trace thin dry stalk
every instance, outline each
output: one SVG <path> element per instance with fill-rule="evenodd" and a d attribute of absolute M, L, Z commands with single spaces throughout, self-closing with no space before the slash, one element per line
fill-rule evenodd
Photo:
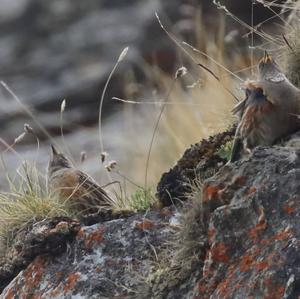
<path fill-rule="evenodd" d="M 147 185 L 148 183 L 148 173 L 150 160 L 151 154 L 152 149 L 154 140 L 158 129 L 159 123 L 163 113 L 166 106 L 164 103 L 161 108 L 160 112 L 156 121 L 151 139 L 149 146 L 146 162 L 145 179 L 145 189 L 149 188 L 148 187 Z M 166 97 L 166 101 L 168 101 L 169 98 L 173 89 L 174 85 L 176 81 L 177 77 L 175 76 L 173 80 L 170 88 L 168 92 Z"/>

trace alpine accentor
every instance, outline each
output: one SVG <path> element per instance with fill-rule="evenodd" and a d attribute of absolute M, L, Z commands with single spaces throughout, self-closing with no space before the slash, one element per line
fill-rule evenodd
<path fill-rule="evenodd" d="M 276 141 L 300 129 L 300 122 L 297 116 L 300 112 L 300 90 L 291 83 L 282 72 L 272 57 L 266 51 L 264 56 L 259 63 L 259 75 L 257 81 L 246 81 L 245 86 L 246 98 L 234 107 L 233 113 L 239 116 L 240 120 L 237 127 L 231 157 L 230 162 L 236 161 L 240 156 L 244 148 L 249 151 L 259 145 L 264 146 L 271 145 Z"/>
<path fill-rule="evenodd" d="M 112 200 L 109 196 L 91 177 L 79 170 L 73 167 L 70 161 L 66 157 L 66 156 L 56 150 L 54 146 L 52 146 L 52 153 L 49 164 L 48 171 L 48 182 L 50 190 L 57 193 L 62 199 L 69 199 L 71 207 L 84 214 L 87 213 L 93 213 L 104 207 L 108 208 Z"/>

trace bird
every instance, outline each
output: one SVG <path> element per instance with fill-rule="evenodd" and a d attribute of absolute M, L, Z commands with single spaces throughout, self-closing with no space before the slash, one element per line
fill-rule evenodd
<path fill-rule="evenodd" d="M 83 215 L 99 212 L 102 209 L 109 209 L 112 199 L 103 188 L 99 186 L 95 180 L 85 173 L 75 168 L 67 157 L 63 154 L 57 151 L 55 147 L 51 145 L 52 151 L 48 167 L 48 184 L 50 191 L 58 195 L 62 199 L 67 199 L 72 209 Z"/>
<path fill-rule="evenodd" d="M 257 146 L 268 146 L 296 131 L 300 129 L 300 122 L 298 116 L 300 112 L 300 90 L 290 82 L 281 70 L 271 55 L 265 51 L 263 58 L 259 61 L 258 68 L 258 79 L 254 81 L 247 80 L 244 84 L 245 92 L 245 99 L 237 104 L 232 111 L 239 119 L 233 143 L 231 155 L 229 162 L 234 162 L 240 159 L 243 151 L 251 152 L 251 150 Z"/>

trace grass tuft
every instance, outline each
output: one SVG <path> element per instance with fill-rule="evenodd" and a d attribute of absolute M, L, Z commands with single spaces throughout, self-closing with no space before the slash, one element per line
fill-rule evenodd
<path fill-rule="evenodd" d="M 228 141 L 227 143 L 221 146 L 217 153 L 219 157 L 228 161 L 230 160 L 233 144 L 233 141 Z"/>
<path fill-rule="evenodd" d="M 139 189 L 132 193 L 129 199 L 129 202 L 131 209 L 138 211 L 144 211 L 150 208 L 156 201 L 156 200 L 153 194 L 153 190 L 150 188 L 146 188 L 148 189 Z"/>
<path fill-rule="evenodd" d="M 152 207 L 157 201 L 156 197 L 155 197 L 153 189 L 149 187 L 147 189 L 145 188 L 139 187 L 138 189 L 133 192 L 128 196 L 126 195 L 122 192 L 115 192 L 115 194 L 114 201 L 110 203 L 112 207 L 113 210 L 118 211 L 131 211 L 136 212 L 141 211 L 145 211 Z"/>
<path fill-rule="evenodd" d="M 9 181 L 10 188 L 10 192 L 0 192 L 0 256 L 5 256 L 9 250 L 17 233 L 26 229 L 31 223 L 49 218 L 64 216 L 69 217 L 75 216 L 69 206 L 67 201 L 63 201 L 55 195 L 50 193 L 47 188 L 46 179 L 38 172 L 36 168 L 32 167 L 27 164 L 23 164 L 22 169 L 18 170 L 18 175 L 14 182 Z"/>
<path fill-rule="evenodd" d="M 199 271 L 203 265 L 203 261 L 207 247 L 207 222 L 205 218 L 206 216 L 204 212 L 202 198 L 202 184 L 200 180 L 196 180 L 191 186 L 192 192 L 188 196 L 190 197 L 190 201 L 186 202 L 184 207 L 180 212 L 178 231 L 174 236 L 173 239 L 168 242 L 168 246 L 163 251 L 159 253 L 159 263 L 153 268 L 153 272 L 145 279 L 145 283 L 149 286 L 150 292 L 149 297 L 154 298 L 161 298 L 167 295 L 170 291 L 175 289 L 184 282 L 187 283 L 191 280 L 191 285 L 193 284 L 192 279 L 199 279 L 201 275 L 201 271 Z M 158 293 L 160 296 L 156 297 Z"/>

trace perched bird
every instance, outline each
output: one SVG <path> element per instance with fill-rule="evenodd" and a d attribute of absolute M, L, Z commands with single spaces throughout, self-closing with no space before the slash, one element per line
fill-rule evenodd
<path fill-rule="evenodd" d="M 61 198 L 70 200 L 71 207 L 84 214 L 97 212 L 102 208 L 108 208 L 112 200 L 109 196 L 91 177 L 79 170 L 73 167 L 71 163 L 63 154 L 58 152 L 53 145 L 51 145 L 52 153 L 48 168 L 48 184 L 51 191 L 57 193 Z"/>
<path fill-rule="evenodd" d="M 300 122 L 297 116 L 300 112 L 300 90 L 291 83 L 282 72 L 272 57 L 266 51 L 264 57 L 260 60 L 258 68 L 259 72 L 258 81 L 245 81 L 245 88 L 246 98 L 234 107 L 233 113 L 240 118 L 235 135 L 230 162 L 234 162 L 240 158 L 241 154 L 244 149 L 250 151 L 255 147 L 260 145 L 263 146 L 271 145 L 276 141 L 300 129 Z"/>

